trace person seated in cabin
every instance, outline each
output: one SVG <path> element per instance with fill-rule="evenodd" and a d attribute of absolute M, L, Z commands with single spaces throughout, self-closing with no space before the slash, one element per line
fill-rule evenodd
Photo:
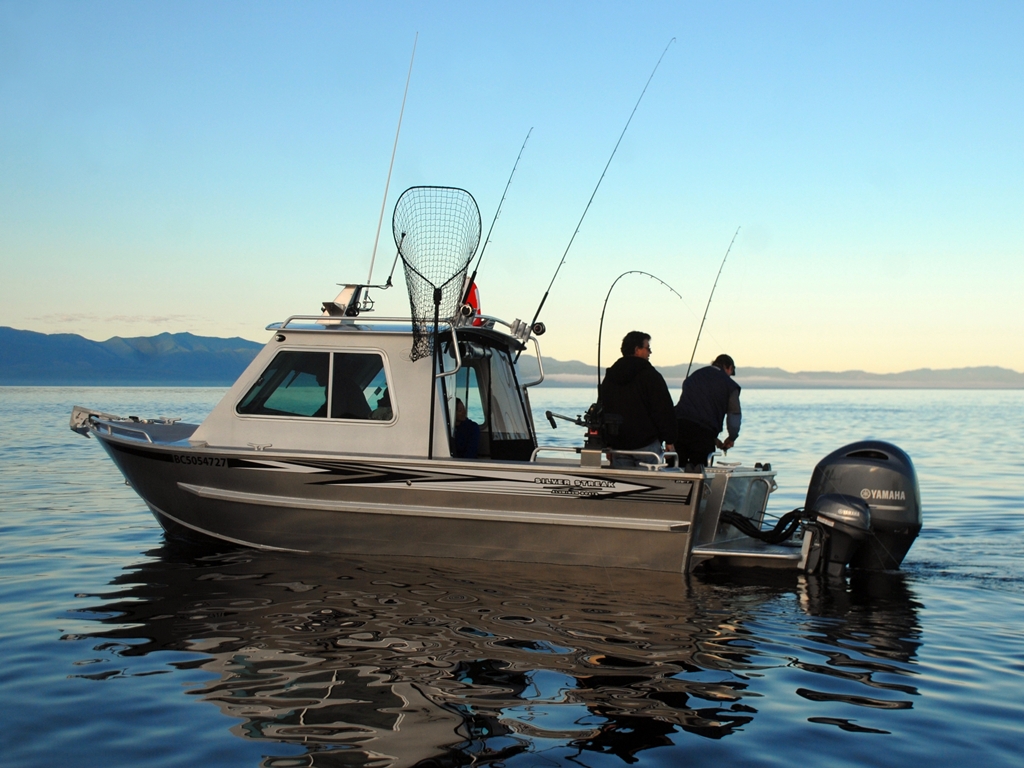
<path fill-rule="evenodd" d="M 456 457 L 463 458 L 478 458 L 480 435 L 480 428 L 478 424 L 469 418 L 466 406 L 461 399 L 456 399 L 454 440 Z"/>
<path fill-rule="evenodd" d="M 609 447 L 615 450 L 632 450 L 649 452 L 663 458 L 663 441 L 667 450 L 673 451 L 677 432 L 677 424 L 670 393 L 663 377 L 648 360 L 651 354 L 650 335 L 639 331 L 632 331 L 624 337 L 621 346 L 622 357 L 608 369 L 599 391 L 599 399 L 603 404 L 606 414 L 618 414 L 623 419 L 617 434 L 609 436 Z M 632 468 L 642 463 L 652 463 L 652 456 L 614 455 L 612 463 L 613 468 Z"/>
<path fill-rule="evenodd" d="M 377 407 L 370 413 L 370 420 L 390 421 L 393 416 L 393 411 L 391 403 L 389 390 L 385 389 L 378 401 Z"/>
<path fill-rule="evenodd" d="M 725 451 L 732 448 L 738 436 L 741 422 L 740 395 L 741 386 L 733 380 L 736 372 L 734 361 L 729 355 L 720 354 L 711 365 L 697 370 L 684 380 L 680 398 L 675 408 L 679 433 L 678 450 L 681 463 L 704 466 L 716 447 Z M 718 437 L 722 429 L 723 417 L 726 421 L 727 437 L 723 442 Z"/>
<path fill-rule="evenodd" d="M 331 418 L 354 419 L 369 419 L 372 413 L 363 391 L 347 372 L 339 370 L 336 366 L 334 373 L 331 413 Z"/>

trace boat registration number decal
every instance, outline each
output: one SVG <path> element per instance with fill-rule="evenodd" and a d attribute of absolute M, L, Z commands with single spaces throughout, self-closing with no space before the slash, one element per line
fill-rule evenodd
<path fill-rule="evenodd" d="M 198 465 L 216 467 L 227 467 L 227 458 L 190 455 L 173 454 L 173 462 L 177 464 Z"/>

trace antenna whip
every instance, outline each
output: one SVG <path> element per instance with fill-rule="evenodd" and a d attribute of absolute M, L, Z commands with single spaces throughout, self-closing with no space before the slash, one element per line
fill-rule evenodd
<path fill-rule="evenodd" d="M 397 148 L 404 111 L 413 65 L 418 37 L 418 32 L 416 32 L 408 74 L 400 112 L 392 154 L 389 167 L 378 225 L 375 237 L 367 283 L 371 285 L 376 252 L 385 209 L 390 181 Z"/>
<path fill-rule="evenodd" d="M 715 279 L 698 332 L 691 358 L 684 378 L 688 377 L 691 369 L 700 337 L 711 301 L 721 273 L 734 242 L 740 230 L 739 225 L 730 243 L 727 250 Z"/>
<path fill-rule="evenodd" d="M 638 107 L 665 54 L 676 38 L 672 38 L 663 51 L 649 77 L 627 121 L 599 179 L 560 261 L 530 324 L 531 328 L 535 325 L 552 287 L 586 215 L 595 196 Z"/>

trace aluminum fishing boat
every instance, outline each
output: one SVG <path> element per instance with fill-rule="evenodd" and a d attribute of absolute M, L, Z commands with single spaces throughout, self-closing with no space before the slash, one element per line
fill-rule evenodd
<path fill-rule="evenodd" d="M 841 571 L 866 539 L 876 543 L 868 497 L 841 489 L 829 467 L 805 515 L 781 538 L 757 539 L 776 475 L 769 465 L 680 469 L 671 455 L 642 454 L 635 469 L 613 469 L 601 435 L 607 424 L 597 417 L 576 419 L 588 431 L 578 447 L 539 445 L 528 392 L 544 380 L 538 325 L 484 316 L 468 301 L 466 268 L 476 246 L 472 235 L 418 237 L 423 228 L 400 210 L 409 189 L 396 208 L 394 231 L 411 295 L 411 318 L 366 318 L 372 306 L 366 285 L 349 285 L 317 315 L 295 316 L 269 327 L 271 339 L 200 425 L 175 420 L 127 418 L 75 406 L 70 428 L 98 440 L 168 533 L 202 536 L 256 548 L 312 553 L 443 557 L 684 572 L 703 562 Z M 875 472 L 870 484 L 889 505 L 909 509 L 909 521 L 883 549 L 890 552 L 904 545 L 893 568 L 909 546 L 903 529 L 920 528 L 920 508 L 912 466 L 899 449 L 879 443 L 873 454 L 840 461 Z M 459 399 L 480 427 L 473 458 L 456 455 L 457 403 Z M 454 268 L 431 272 L 421 252 L 455 239 L 459 255 Z M 517 360 L 530 347 L 537 367 L 524 373 Z"/>
<path fill-rule="evenodd" d="M 680 570 L 685 566 L 692 523 L 705 485 L 704 473 L 682 473 L 652 454 L 647 468 L 612 470 L 603 452 L 538 446 L 527 393 L 544 375 L 523 382 L 514 358 L 524 347 L 522 339 L 495 318 L 477 316 L 487 325 L 445 323 L 436 372 L 427 360 L 409 362 L 410 319 L 293 317 L 273 327 L 273 337 L 200 426 L 170 420 L 127 419 L 75 407 L 71 428 L 98 438 L 123 474 L 167 530 L 195 532 L 248 546 L 308 552 L 413 555 Z M 453 445 L 456 397 L 481 421 L 477 458 L 456 458 Z M 772 473 L 762 473 L 765 500 Z"/>

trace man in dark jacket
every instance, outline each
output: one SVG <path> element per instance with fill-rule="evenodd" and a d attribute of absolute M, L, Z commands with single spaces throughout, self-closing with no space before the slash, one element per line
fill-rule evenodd
<path fill-rule="evenodd" d="M 678 419 L 678 451 L 681 463 L 705 465 L 716 446 L 726 451 L 733 446 L 740 430 L 741 414 L 739 397 L 741 388 L 732 378 L 735 374 L 735 363 L 729 355 L 722 354 L 709 366 L 698 370 L 684 380 L 681 396 L 675 408 L 675 413 Z M 718 441 L 721 428 L 725 416 L 728 435 L 725 441 Z"/>
<path fill-rule="evenodd" d="M 651 351 L 649 334 L 633 331 L 624 337 L 621 347 L 622 357 L 609 368 L 601 385 L 599 397 L 607 414 L 618 414 L 623 420 L 616 435 L 610 436 L 609 442 L 612 449 L 646 451 L 663 455 L 662 440 L 666 443 L 667 450 L 674 450 L 677 426 L 669 391 L 663 378 L 649 361 Z M 651 463 L 653 457 L 616 456 L 612 467 L 625 468 L 637 466 L 639 462 Z"/>

